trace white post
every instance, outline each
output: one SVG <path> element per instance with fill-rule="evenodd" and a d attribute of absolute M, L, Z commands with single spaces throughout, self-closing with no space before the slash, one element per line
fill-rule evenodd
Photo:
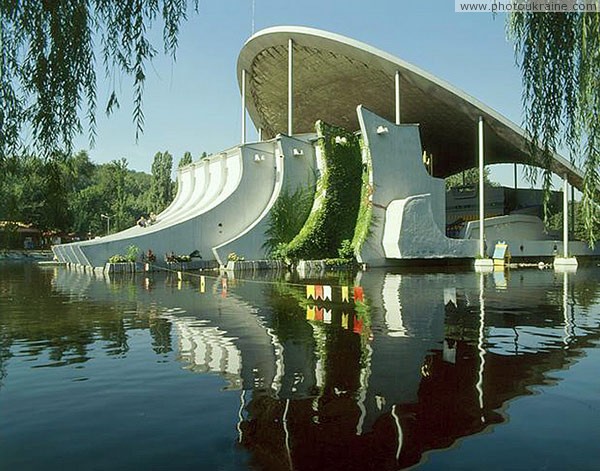
<path fill-rule="evenodd" d="M 563 256 L 559 257 L 557 254 L 554 259 L 554 269 L 557 271 L 576 271 L 578 264 L 576 257 L 569 257 L 569 226 L 568 193 L 569 184 L 565 173 L 563 183 Z"/>
<path fill-rule="evenodd" d="M 242 145 L 246 143 L 246 70 L 242 68 L 241 75 L 241 93 L 242 97 L 241 109 L 242 116 L 241 117 L 241 143 Z"/>
<path fill-rule="evenodd" d="M 571 208 L 570 217 L 571 221 L 570 226 L 570 231 L 573 238 L 575 238 L 575 194 L 574 190 L 575 188 L 572 184 L 571 187 Z"/>
<path fill-rule="evenodd" d="M 569 228 L 568 221 L 568 185 L 567 176 L 565 173 L 564 177 L 563 188 L 563 234 L 564 258 L 568 258 L 568 244 L 569 236 L 568 232 Z"/>
<path fill-rule="evenodd" d="M 396 125 L 400 125 L 400 72 L 396 70 L 395 77 L 395 123 Z"/>
<path fill-rule="evenodd" d="M 258 138 L 259 142 L 262 142 L 262 128 L 258 128 Z"/>
<path fill-rule="evenodd" d="M 288 135 L 292 137 L 293 131 L 293 67 L 293 40 L 289 38 L 288 43 Z"/>
<path fill-rule="evenodd" d="M 478 143 L 479 165 L 479 222 L 480 256 L 482 259 L 485 255 L 484 242 L 484 216 L 485 218 L 484 207 L 484 152 L 483 117 L 480 115 L 478 125 Z"/>

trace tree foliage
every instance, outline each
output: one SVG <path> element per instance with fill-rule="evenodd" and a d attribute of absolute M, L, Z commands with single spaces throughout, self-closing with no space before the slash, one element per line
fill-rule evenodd
<path fill-rule="evenodd" d="M 111 218 L 111 231 L 118 231 L 134 225 L 139 216 L 149 212 L 152 180 L 151 175 L 130 170 L 126 159 L 115 160 L 107 164 L 97 165 L 90 161 L 87 153 L 83 151 L 72 156 L 56 155 L 50 160 L 28 155 L 9 158 L 4 165 L 4 178 L 0 179 L 0 220 L 29 223 L 42 230 L 55 230 L 67 233 L 75 233 L 81 236 L 104 234 L 106 226 L 100 215 L 105 214 Z"/>
<path fill-rule="evenodd" d="M 587 236 L 586 227 L 586 222 L 581 202 L 574 202 L 574 220 L 575 222 L 574 227 L 569 227 L 569 230 L 573 232 L 573 237 L 577 240 L 585 240 Z M 555 208 L 554 213 L 548 218 L 547 225 L 547 229 L 555 234 L 559 237 L 561 237 L 564 221 L 562 208 Z M 600 222 L 595 223 L 594 230 L 597 234 L 600 230 Z M 572 210 L 569 207 L 569 212 Z"/>
<path fill-rule="evenodd" d="M 598 194 L 600 186 L 600 15 L 595 13 L 554 13 L 550 14 L 512 13 L 508 20 L 509 33 L 516 45 L 517 60 L 522 72 L 524 86 L 525 126 L 534 144 L 532 151 L 534 159 L 541 160 L 543 167 L 542 174 L 543 186 L 549 196 L 552 175 L 548 169 L 551 156 L 560 146 L 565 145 L 571 154 L 571 161 L 583 168 L 584 176 L 582 204 L 581 212 L 585 227 L 586 239 L 593 245 L 600 235 L 594 230 L 600 219 L 600 211 L 598 207 Z"/>
<path fill-rule="evenodd" d="M 477 185 L 479 181 L 479 172 L 478 168 L 472 168 L 456 174 L 450 176 L 445 179 L 446 189 L 457 187 L 465 185 Z M 489 178 L 490 174 L 490 171 L 488 167 L 484 167 L 484 183 L 493 185 Z"/>
<path fill-rule="evenodd" d="M 178 164 L 178 168 L 184 167 L 185 166 L 191 164 L 193 160 L 192 155 L 189 151 L 186 151 L 183 156 L 180 160 Z"/>
<path fill-rule="evenodd" d="M 152 181 L 150 201 L 150 210 L 157 213 L 163 210 L 172 201 L 174 186 L 171 177 L 173 158 L 169 151 L 159 152 L 155 154 L 152 166 Z"/>
<path fill-rule="evenodd" d="M 179 29 L 192 6 L 197 9 L 199 0 L 124 0 L 120 1 L 86 0 L 52 1 L 48 0 L 0 0 L 0 121 L 0 163 L 9 156 L 22 153 L 23 144 L 20 138 L 23 131 L 31 133 L 34 153 L 44 158 L 53 157 L 58 150 L 70 154 L 74 137 L 83 132 L 85 121 L 91 142 L 95 136 L 97 99 L 97 70 L 101 64 L 113 87 L 105 107 L 108 114 L 120 106 L 116 84 L 120 83 L 122 76 L 130 77 L 133 83 L 133 120 L 136 126 L 136 137 L 144 130 L 143 95 L 147 66 L 158 51 L 150 39 L 149 31 L 155 23 L 162 23 L 164 52 L 175 58 Z"/>

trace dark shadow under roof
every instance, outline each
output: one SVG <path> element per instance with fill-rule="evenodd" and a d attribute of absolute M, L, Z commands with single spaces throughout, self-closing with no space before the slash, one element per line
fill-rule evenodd
<path fill-rule="evenodd" d="M 508 163 L 531 164 L 525 131 L 487 106 L 442 80 L 398 58 L 360 42 L 336 34 L 305 27 L 282 26 L 266 29 L 257 33 L 248 40 L 240 52 L 237 69 L 241 89 L 241 70 L 247 70 L 247 110 L 256 127 L 263 129 L 263 139 L 287 132 L 287 108 L 288 40 L 293 39 L 293 100 L 294 134 L 314 132 L 314 124 L 318 119 L 353 130 L 359 130 L 356 108 L 359 103 L 390 121 L 395 122 L 395 73 L 399 70 L 401 77 L 401 123 L 419 123 L 423 149 L 434 156 L 434 176 L 445 177 L 477 165 L 477 124 L 480 115 L 485 120 L 485 164 Z M 562 176 L 566 173 L 571 184 L 581 190 L 582 174 L 565 159 L 555 154 L 550 170 Z"/>

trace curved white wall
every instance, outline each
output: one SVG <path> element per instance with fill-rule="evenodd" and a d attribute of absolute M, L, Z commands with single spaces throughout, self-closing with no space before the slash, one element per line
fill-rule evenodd
<path fill-rule="evenodd" d="M 162 213 L 155 224 L 147 227 L 132 227 L 120 233 L 99 239 L 54 247 L 54 252 L 60 260 L 72 263 L 97 267 L 104 265 L 110 256 L 118 253 L 125 254 L 129 245 L 135 245 L 144 253 L 150 248 L 161 261 L 165 254 L 172 251 L 178 254 L 188 254 L 197 250 L 207 261 L 213 258 L 212 249 L 236 237 L 254 223 L 262 214 L 272 198 L 277 176 L 275 157 L 275 142 L 237 147 L 202 162 L 181 173 L 182 183 L 177 205 L 171 205 L 170 210 Z M 256 153 L 262 158 L 255 162 Z"/>
<path fill-rule="evenodd" d="M 430 176 L 423 165 L 421 144 L 418 125 L 395 125 L 359 105 L 357 109 L 363 140 L 371 158 L 373 183 L 372 204 L 373 216 L 368 237 L 358 255 L 359 261 L 374 266 L 387 265 L 389 259 L 444 258 L 474 257 L 476 248 L 473 242 L 450 239 L 445 236 L 445 180 Z"/>
<path fill-rule="evenodd" d="M 228 254 L 233 252 L 249 260 L 257 260 L 266 258 L 268 254 L 264 248 L 265 234 L 269 227 L 269 216 L 281 192 L 285 188 L 291 193 L 295 192 L 298 187 L 309 188 L 315 183 L 315 153 L 313 145 L 307 141 L 280 135 L 277 139 L 277 148 L 275 160 L 275 169 L 276 173 L 271 197 L 258 217 L 242 231 L 231 239 L 213 249 L 214 255 L 221 265 L 226 263 Z"/>

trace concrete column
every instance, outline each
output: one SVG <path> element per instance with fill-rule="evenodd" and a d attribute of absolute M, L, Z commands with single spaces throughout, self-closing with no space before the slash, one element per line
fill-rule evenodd
<path fill-rule="evenodd" d="M 400 72 L 396 70 L 395 77 L 395 124 L 400 126 Z"/>
<path fill-rule="evenodd" d="M 569 237 L 568 202 L 568 185 L 567 176 L 565 173 L 564 177 L 563 188 L 563 236 L 564 258 L 568 258 L 568 245 Z"/>
<path fill-rule="evenodd" d="M 292 137 L 293 131 L 293 40 L 289 38 L 288 43 L 288 135 Z"/>
<path fill-rule="evenodd" d="M 571 187 L 571 214 L 570 212 L 571 219 L 570 228 L 571 234 L 571 238 L 575 239 L 575 188 L 572 184 Z"/>
<path fill-rule="evenodd" d="M 241 143 L 242 145 L 246 143 L 246 70 L 242 68 L 241 75 L 241 93 L 242 97 L 241 110 L 242 115 L 241 118 Z"/>
<path fill-rule="evenodd" d="M 576 271 L 578 263 L 575 257 L 569 257 L 569 226 L 568 222 L 569 218 L 568 209 L 568 185 L 567 176 L 565 173 L 563 184 L 563 257 L 555 256 L 554 263 L 554 267 L 555 271 Z"/>
<path fill-rule="evenodd" d="M 483 123 L 484 125 L 483 117 L 480 116 L 478 123 L 478 148 L 479 170 L 479 237 L 480 247 L 479 254 L 482 259 L 485 255 L 484 244 L 484 220 L 485 216 L 484 197 L 484 134 Z"/>
<path fill-rule="evenodd" d="M 517 165 L 518 164 L 514 163 L 514 189 L 516 189 L 518 188 L 517 171 Z"/>

